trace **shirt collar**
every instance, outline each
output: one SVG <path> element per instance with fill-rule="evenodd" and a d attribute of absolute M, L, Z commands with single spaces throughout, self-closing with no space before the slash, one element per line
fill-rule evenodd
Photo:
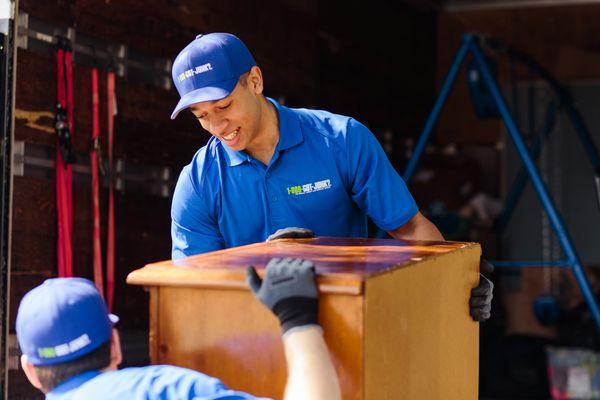
<path fill-rule="evenodd" d="M 66 393 L 77 388 L 97 376 L 102 372 L 98 371 L 87 371 L 80 374 L 74 376 L 63 382 L 46 394 L 46 400 L 57 399 Z"/>
<path fill-rule="evenodd" d="M 279 131 L 280 135 L 279 142 L 277 146 L 278 150 L 285 150 L 290 148 L 303 142 L 303 136 L 299 120 L 296 114 L 290 109 L 284 106 L 282 106 L 277 102 L 271 98 L 267 98 L 275 107 L 278 113 L 279 121 Z"/>
<path fill-rule="evenodd" d="M 236 166 L 241 164 L 245 161 L 250 161 L 250 158 L 248 154 L 247 154 L 243 151 L 235 151 L 233 150 L 228 146 L 222 143 L 221 144 L 222 148 L 224 149 L 227 154 L 229 158 L 229 166 Z"/>
<path fill-rule="evenodd" d="M 280 104 L 271 98 L 267 97 L 267 100 L 271 102 L 275 107 L 278 114 L 279 124 L 279 131 L 280 137 L 275 152 L 288 149 L 297 145 L 304 141 L 299 120 L 292 110 Z M 243 151 L 235 151 L 231 149 L 223 143 L 222 146 L 226 152 L 229 158 L 229 166 L 236 166 L 241 164 L 245 161 L 250 161 L 250 156 Z"/>

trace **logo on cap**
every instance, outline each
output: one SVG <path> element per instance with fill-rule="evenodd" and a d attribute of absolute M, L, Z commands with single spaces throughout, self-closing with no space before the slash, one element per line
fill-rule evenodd
<path fill-rule="evenodd" d="M 213 69 L 211 63 L 208 63 L 201 65 L 194 68 L 195 69 L 190 69 L 183 72 L 183 73 L 179 74 L 177 78 L 179 82 L 181 82 L 187 78 L 189 78 L 195 75 L 203 73 L 209 71 Z"/>
<path fill-rule="evenodd" d="M 73 340 L 68 343 L 61 344 L 53 347 L 46 347 L 38 348 L 38 353 L 41 358 L 45 358 L 47 359 L 64 356 L 77 351 L 81 349 L 90 344 L 91 344 L 91 340 L 87 334 L 84 334 Z"/>

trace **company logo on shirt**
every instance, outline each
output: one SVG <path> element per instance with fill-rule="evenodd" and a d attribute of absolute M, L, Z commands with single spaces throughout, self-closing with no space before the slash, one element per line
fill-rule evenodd
<path fill-rule="evenodd" d="M 213 69 L 211 63 L 207 63 L 202 65 L 201 65 L 183 72 L 177 76 L 178 81 L 181 82 L 186 79 L 199 74 L 209 71 Z"/>
<path fill-rule="evenodd" d="M 319 181 L 313 183 L 309 183 L 301 185 L 297 185 L 293 186 L 287 188 L 287 193 L 290 195 L 302 195 L 315 192 L 324 190 L 329 189 L 332 187 L 330 179 Z"/>

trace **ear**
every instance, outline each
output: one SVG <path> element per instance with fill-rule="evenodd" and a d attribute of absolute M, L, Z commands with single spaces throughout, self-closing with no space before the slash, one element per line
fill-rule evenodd
<path fill-rule="evenodd" d="M 26 355 L 22 355 L 20 359 L 22 368 L 27 378 L 32 385 L 37 389 L 42 390 L 42 385 L 38 377 L 37 373 L 33 364 L 29 362 Z"/>
<path fill-rule="evenodd" d="M 249 72 L 247 79 L 247 83 L 250 90 L 255 94 L 262 94 L 263 90 L 263 81 L 262 72 L 258 66 L 254 66 Z"/>
<path fill-rule="evenodd" d="M 122 363 L 122 354 L 119 335 L 117 329 L 113 328 L 112 335 L 110 340 L 111 348 L 111 358 L 109 366 L 103 370 L 117 370 L 118 366 Z"/>

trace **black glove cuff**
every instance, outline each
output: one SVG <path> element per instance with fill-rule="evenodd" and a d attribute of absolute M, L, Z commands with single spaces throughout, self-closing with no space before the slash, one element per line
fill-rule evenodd
<path fill-rule="evenodd" d="M 289 329 L 300 326 L 314 324 L 318 324 L 318 301 L 316 298 L 300 297 L 289 297 L 281 300 L 274 305 L 273 310 L 274 314 L 278 317 L 284 333 Z"/>

